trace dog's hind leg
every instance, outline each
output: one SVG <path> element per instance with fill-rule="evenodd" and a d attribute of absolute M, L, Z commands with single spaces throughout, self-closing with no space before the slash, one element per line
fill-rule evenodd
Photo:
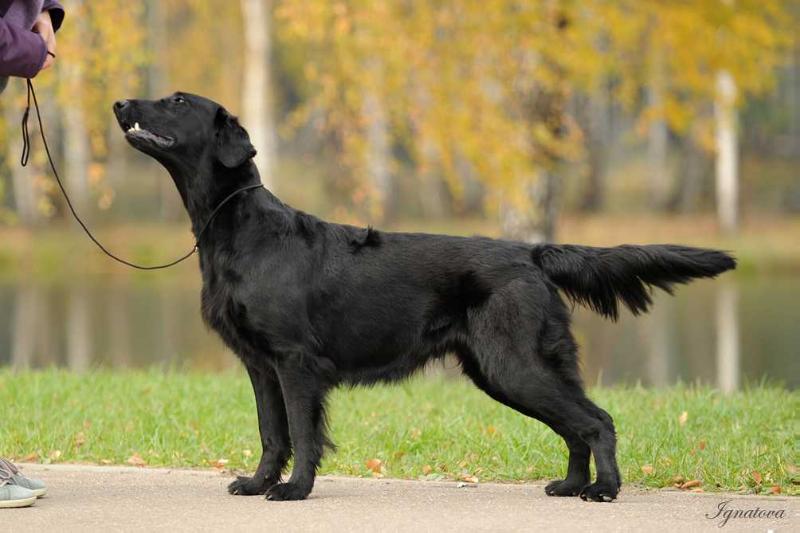
<path fill-rule="evenodd" d="M 281 481 L 281 474 L 286 465 L 291 452 L 291 445 L 285 405 L 277 375 L 272 367 L 266 364 L 257 368 L 247 364 L 247 369 L 254 391 L 258 416 L 262 451 L 260 462 L 253 477 L 240 476 L 228 486 L 228 492 L 237 495 L 252 495 L 263 494 L 272 486 Z"/>
<path fill-rule="evenodd" d="M 288 482 L 276 484 L 267 490 L 267 500 L 300 500 L 306 498 L 313 488 L 315 478 L 325 447 L 333 447 L 326 434 L 325 397 L 331 386 L 330 382 L 319 369 L 308 365 L 311 356 L 293 354 L 285 357 L 277 363 L 277 371 L 286 407 L 290 435 L 294 450 L 294 467 Z"/>
<path fill-rule="evenodd" d="M 577 370 L 576 346 L 569 332 L 569 317 L 560 299 L 549 300 L 553 294 L 534 283 L 527 286 L 509 286 L 507 291 L 496 293 L 485 307 L 471 317 L 470 344 L 458 352 L 464 371 L 479 387 L 496 400 L 526 415 L 544 422 L 565 439 L 570 452 L 567 478 L 549 484 L 545 490 L 551 495 L 576 495 L 596 501 L 610 501 L 616 498 L 620 487 L 620 478 L 616 461 L 616 437 L 611 417 L 591 402 L 584 394 Z M 589 451 L 594 455 L 597 472 L 597 483 L 589 484 Z"/>
<path fill-rule="evenodd" d="M 546 494 L 552 496 L 577 496 L 590 482 L 590 447 L 576 434 L 567 429 L 551 422 L 549 426 L 564 439 L 569 451 L 567 474 L 565 479 L 552 481 L 545 488 Z"/>

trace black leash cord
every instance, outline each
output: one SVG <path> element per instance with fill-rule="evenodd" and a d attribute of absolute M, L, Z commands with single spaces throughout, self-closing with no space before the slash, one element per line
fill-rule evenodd
<path fill-rule="evenodd" d="M 72 215 L 92 242 L 105 254 L 112 259 L 129 267 L 141 270 L 156 270 L 168 268 L 178 264 L 189 258 L 198 250 L 200 241 L 203 235 L 223 206 L 240 193 L 250 190 L 263 187 L 262 184 L 249 185 L 233 192 L 219 203 L 198 233 L 196 242 L 192 249 L 184 255 L 173 261 L 165 264 L 150 266 L 139 265 L 120 258 L 108 250 L 91 232 L 77 213 L 60 178 L 52 157 L 44 132 L 37 99 L 31 80 L 27 79 L 27 103 L 22 119 L 21 125 L 23 140 L 23 148 L 20 162 L 23 167 L 27 165 L 30 155 L 30 149 L 31 145 L 28 126 L 28 120 L 30 112 L 31 98 L 32 96 L 41 137 L 50 167 Z"/>

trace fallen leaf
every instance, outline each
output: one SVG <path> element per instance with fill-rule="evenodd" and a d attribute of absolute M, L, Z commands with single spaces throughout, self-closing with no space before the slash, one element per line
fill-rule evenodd
<path fill-rule="evenodd" d="M 755 470 L 751 472 L 751 476 L 753 480 L 757 485 L 761 485 L 763 480 L 763 478 L 760 472 Z"/>
<path fill-rule="evenodd" d="M 684 426 L 686 423 L 688 419 L 688 413 L 687 411 L 683 411 L 678 418 L 678 419 L 680 426 Z"/>
<path fill-rule="evenodd" d="M 487 435 L 491 435 L 490 436 L 494 435 L 497 431 L 495 427 L 491 425 L 488 425 L 485 430 Z"/>
<path fill-rule="evenodd" d="M 693 480 L 687 481 L 682 484 L 679 488 L 685 490 L 701 486 L 702 485 L 702 481 L 695 479 Z"/>
<path fill-rule="evenodd" d="M 433 471 L 433 468 L 429 465 L 425 465 L 422 467 L 422 471 L 424 475 L 428 475 L 429 474 Z"/>
<path fill-rule="evenodd" d="M 460 477 L 461 480 L 468 483 L 472 483 L 476 484 L 480 481 L 479 480 L 476 476 L 469 474 L 462 474 Z"/>
<path fill-rule="evenodd" d="M 228 460 L 223 458 L 220 458 L 215 461 L 214 461 L 209 464 L 215 468 L 221 469 L 225 467 L 225 465 L 229 462 Z"/>
<path fill-rule="evenodd" d="M 63 453 L 59 450 L 54 450 L 49 453 L 49 458 L 52 460 L 57 460 L 62 454 Z"/>
<path fill-rule="evenodd" d="M 698 442 L 698 449 L 703 450 L 706 448 L 706 441 L 704 440 L 702 440 Z"/>
<path fill-rule="evenodd" d="M 778 485 L 773 485 L 770 489 L 770 491 L 768 491 L 772 494 L 777 494 L 775 495 L 781 494 L 781 487 Z"/>
<path fill-rule="evenodd" d="M 113 461 L 109 459 L 101 459 L 101 464 L 108 465 L 113 463 Z"/>
<path fill-rule="evenodd" d="M 383 464 L 380 459 L 375 458 L 367 461 L 365 466 L 374 473 L 372 474 L 380 474 L 382 469 Z"/>
<path fill-rule="evenodd" d="M 641 470 L 645 475 L 649 475 L 653 473 L 654 469 L 652 465 L 648 464 L 641 466 Z"/>
<path fill-rule="evenodd" d="M 36 462 L 39 458 L 39 456 L 37 452 L 33 452 L 21 458 L 21 462 Z"/>
<path fill-rule="evenodd" d="M 127 463 L 131 465 L 136 466 L 142 467 L 146 465 L 146 462 L 136 451 L 132 456 L 128 458 Z"/>
<path fill-rule="evenodd" d="M 678 486 L 682 485 L 684 483 L 685 479 L 682 475 L 677 475 L 672 478 L 673 485 L 674 484 Z"/>
<path fill-rule="evenodd" d="M 242 453 L 245 457 L 249 457 L 248 458 L 252 456 L 252 452 L 250 449 L 246 449 L 242 451 Z"/>
<path fill-rule="evenodd" d="M 692 488 L 690 492 L 697 493 L 703 493 L 704 491 L 704 489 L 700 488 L 694 488 L 693 490 Z"/>

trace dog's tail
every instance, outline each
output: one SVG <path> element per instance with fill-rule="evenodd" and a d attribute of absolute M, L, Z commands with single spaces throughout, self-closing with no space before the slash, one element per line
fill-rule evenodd
<path fill-rule="evenodd" d="M 625 245 L 609 248 L 568 245 L 543 244 L 535 246 L 532 253 L 533 262 L 573 301 L 585 305 L 604 316 L 616 320 L 618 316 L 618 299 L 635 314 L 646 312 L 651 302 L 650 290 L 653 285 L 671 294 L 673 283 L 686 283 L 694 278 L 712 277 L 736 267 L 736 259 L 721 251 L 674 245 Z"/>

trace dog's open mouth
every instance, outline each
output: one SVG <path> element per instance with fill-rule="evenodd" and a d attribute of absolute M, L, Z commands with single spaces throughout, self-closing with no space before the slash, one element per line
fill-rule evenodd
<path fill-rule="evenodd" d="M 140 127 L 139 123 L 136 122 L 132 125 L 124 121 L 121 125 L 123 130 L 125 131 L 126 138 L 130 140 L 140 140 L 148 142 L 162 148 L 167 148 L 172 146 L 176 142 L 173 138 L 161 135 L 149 130 Z"/>

